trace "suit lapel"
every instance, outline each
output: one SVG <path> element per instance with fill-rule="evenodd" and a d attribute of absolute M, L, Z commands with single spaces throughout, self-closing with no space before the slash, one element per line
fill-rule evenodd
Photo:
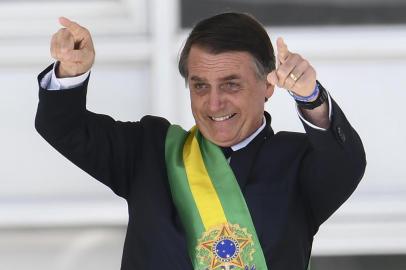
<path fill-rule="evenodd" d="M 267 121 L 265 128 L 245 147 L 237 151 L 234 151 L 231 156 L 230 165 L 235 175 L 238 182 L 243 193 L 248 182 L 252 181 L 254 179 L 249 179 L 253 174 L 252 170 L 254 166 L 254 163 L 262 145 L 265 140 L 270 137 L 274 134 L 272 129 L 270 125 L 271 123 L 271 116 L 265 111 L 266 123 Z"/>

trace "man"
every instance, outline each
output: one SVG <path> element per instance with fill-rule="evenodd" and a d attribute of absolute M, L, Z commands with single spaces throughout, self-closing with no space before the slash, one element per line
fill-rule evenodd
<path fill-rule="evenodd" d="M 181 53 L 179 69 L 190 89 L 191 104 L 196 127 L 187 132 L 164 119 L 147 115 L 138 122 L 119 122 L 105 115 L 96 114 L 86 110 L 86 92 L 89 74 L 95 55 L 90 33 L 80 25 L 65 18 L 59 18 L 63 27 L 54 35 L 51 42 L 51 54 L 58 61 L 39 75 L 40 90 L 36 124 L 36 129 L 49 143 L 75 164 L 109 187 L 128 202 L 129 220 L 122 261 L 122 269 L 271 269 L 276 270 L 307 269 L 313 238 L 319 227 L 352 193 L 362 177 L 366 164 L 364 150 L 360 139 L 338 106 L 318 81 L 313 67 L 298 54 L 290 52 L 281 37 L 277 41 L 277 69 L 272 45 L 264 28 L 253 18 L 245 14 L 225 13 L 201 21 L 194 27 Z M 306 133 L 280 132 L 275 135 L 270 126 L 271 118 L 264 110 L 264 103 L 272 96 L 275 86 L 287 89 L 296 102 Z"/>

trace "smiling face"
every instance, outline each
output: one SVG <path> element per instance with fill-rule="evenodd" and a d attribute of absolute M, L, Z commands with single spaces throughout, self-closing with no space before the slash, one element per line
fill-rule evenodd
<path fill-rule="evenodd" d="M 273 94 L 274 86 L 267 83 L 265 79 L 260 79 L 257 73 L 253 57 L 247 52 L 226 52 L 217 54 L 213 54 L 193 44 L 189 53 L 187 65 L 188 73 L 188 81 L 190 92 L 192 111 L 197 126 L 205 138 L 220 146 L 231 146 L 240 142 L 252 134 L 257 129 L 261 126 L 264 112 L 264 100 Z"/>

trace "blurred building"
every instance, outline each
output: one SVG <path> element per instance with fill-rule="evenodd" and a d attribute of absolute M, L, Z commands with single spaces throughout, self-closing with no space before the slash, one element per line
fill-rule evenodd
<path fill-rule="evenodd" d="M 110 115 L 119 120 L 136 120 L 146 114 L 160 115 L 187 128 L 193 125 L 187 89 L 177 71 L 177 56 L 188 32 L 195 22 L 204 17 L 225 11 L 243 11 L 252 13 L 265 24 L 273 41 L 282 35 L 292 51 L 297 51 L 307 58 L 317 70 L 319 79 L 343 109 L 350 121 L 362 137 L 367 155 L 367 171 L 357 191 L 329 221 L 323 225 L 314 241 L 312 270 L 406 269 L 406 173 L 404 168 L 406 147 L 403 106 L 406 99 L 406 3 L 401 0 L 211 0 L 204 1 L 180 0 L 81 0 L 0 0 L 0 80 L 1 84 L 0 119 L 2 124 L 0 138 L 0 270 L 28 270 L 119 269 L 127 219 L 126 203 L 105 187 L 77 168 L 51 148 L 35 131 L 34 122 L 37 100 L 36 75 L 52 62 L 49 51 L 50 36 L 59 29 L 57 18 L 63 15 L 79 22 L 92 32 L 96 50 L 96 62 L 92 71 L 88 97 L 88 108 L 93 111 Z M 303 131 L 290 97 L 284 90 L 278 90 L 268 103 L 267 108 L 273 116 L 273 129 Z"/>

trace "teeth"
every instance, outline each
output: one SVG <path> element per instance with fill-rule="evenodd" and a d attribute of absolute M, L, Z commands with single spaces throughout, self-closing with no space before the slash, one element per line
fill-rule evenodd
<path fill-rule="evenodd" d="M 223 121 L 229 119 L 233 116 L 233 114 L 229 114 L 231 115 L 228 115 L 220 117 L 215 117 L 211 116 L 210 118 L 215 121 Z"/>

